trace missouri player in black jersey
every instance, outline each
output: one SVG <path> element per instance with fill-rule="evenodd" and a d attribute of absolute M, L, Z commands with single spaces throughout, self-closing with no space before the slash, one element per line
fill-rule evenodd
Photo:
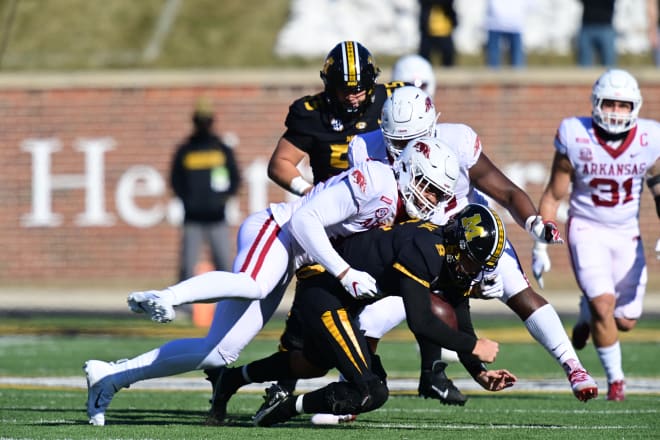
<path fill-rule="evenodd" d="M 320 74 L 325 90 L 315 95 L 301 97 L 291 104 L 285 123 L 287 129 L 279 140 L 269 162 L 268 175 L 276 183 L 288 191 L 300 195 L 306 192 L 313 185 L 302 177 L 297 165 L 308 155 L 315 184 L 348 168 L 347 154 L 348 144 L 353 137 L 379 128 L 381 110 L 384 102 L 394 88 L 401 86 L 403 82 L 395 82 L 387 84 L 377 84 L 376 80 L 380 72 L 371 53 L 357 41 L 343 41 L 336 45 L 327 55 Z"/>
<path fill-rule="evenodd" d="M 486 389 L 497 391 L 513 385 L 517 378 L 505 370 L 488 371 L 483 362 L 494 362 L 498 349 L 497 342 L 476 338 L 471 322 L 468 304 L 470 290 L 474 280 L 495 267 L 502 253 L 505 241 L 505 231 L 500 219 L 495 212 L 482 205 L 469 205 L 444 227 L 418 220 L 350 236 L 335 246 L 346 261 L 371 274 L 377 281 L 382 296 L 397 295 L 402 297 L 405 305 L 408 325 L 418 340 L 426 339 L 459 352 L 461 360 L 476 381 Z M 377 358 L 370 351 L 364 335 L 359 331 L 358 314 L 368 301 L 358 301 L 345 294 L 345 290 L 323 271 L 308 277 L 299 277 L 294 305 L 301 313 L 304 339 L 302 351 L 284 351 L 242 367 L 225 369 L 216 385 L 213 407 L 209 419 L 219 424 L 225 419 L 227 401 L 243 384 L 290 378 L 317 377 L 336 366 L 346 380 L 300 396 L 294 396 L 277 384 L 267 390 L 266 401 L 255 417 L 255 423 L 261 427 L 284 421 L 299 413 L 357 414 L 379 408 L 388 398 L 384 371 Z M 435 316 L 431 310 L 430 294 L 441 295 L 455 308 L 459 330 L 454 330 Z"/>

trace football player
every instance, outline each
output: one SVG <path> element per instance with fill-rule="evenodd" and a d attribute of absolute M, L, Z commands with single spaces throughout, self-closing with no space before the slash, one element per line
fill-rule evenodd
<path fill-rule="evenodd" d="M 302 195 L 313 185 L 303 177 L 298 166 L 307 155 L 313 175 L 313 183 L 318 183 L 347 169 L 348 165 L 346 154 L 350 140 L 356 135 L 378 129 L 382 105 L 393 89 L 403 84 L 399 83 L 377 84 L 376 80 L 380 72 L 371 53 L 358 41 L 343 41 L 336 45 L 326 56 L 320 75 L 325 89 L 318 94 L 301 97 L 292 103 L 285 121 L 286 130 L 279 140 L 268 164 L 268 175 L 277 184 L 294 194 Z"/>
<path fill-rule="evenodd" d="M 325 90 L 314 95 L 301 97 L 291 104 L 285 122 L 286 130 L 279 140 L 268 164 L 268 176 L 278 185 L 295 195 L 304 195 L 313 185 L 302 176 L 299 165 L 307 156 L 315 184 L 349 168 L 346 154 L 349 142 L 357 135 L 378 129 L 382 105 L 393 89 L 404 84 L 400 82 L 380 84 L 376 82 L 380 71 L 371 52 L 358 41 L 342 41 L 329 51 L 324 61 L 320 74 Z M 282 340 L 281 349 L 301 348 L 300 339 Z M 214 383 L 220 371 L 204 370 L 210 382 Z M 280 382 L 288 391 L 294 391 L 296 380 Z"/>
<path fill-rule="evenodd" d="M 406 86 L 396 90 L 383 106 L 381 130 L 356 137 L 349 147 L 349 162 L 356 163 L 367 160 L 378 160 L 389 163 L 398 156 L 401 146 L 416 136 L 434 136 L 455 148 L 461 164 L 461 172 L 455 195 L 432 219 L 440 225 L 469 202 L 488 204 L 481 191 L 509 210 L 516 222 L 527 230 L 536 241 L 544 243 L 562 243 L 561 238 L 554 222 L 544 222 L 527 195 L 497 168 L 483 151 L 479 136 L 466 124 L 436 123 L 436 113 L 429 95 L 414 87 Z M 492 278 L 481 283 L 482 295 L 486 297 L 497 297 L 523 320 L 528 331 L 553 357 L 565 371 L 574 394 L 581 402 L 597 397 L 597 384 L 583 367 L 554 308 L 540 295 L 534 291 L 522 269 L 511 243 L 507 242 L 505 252 Z M 406 317 L 398 298 L 390 297 L 368 306 L 360 316 L 362 328 L 374 343 Z M 441 347 L 426 344 L 420 347 L 422 359 L 422 374 L 420 378 L 420 394 L 431 397 L 437 388 L 430 385 L 446 365 L 441 359 L 442 355 Z M 457 397 L 452 401 L 464 403 L 453 384 L 443 381 L 444 388 Z"/>
<path fill-rule="evenodd" d="M 354 235 L 337 244 L 336 249 L 351 265 L 374 276 L 380 289 L 380 295 L 396 295 L 402 298 L 408 324 L 418 340 L 427 339 L 458 351 L 474 379 L 486 389 L 496 391 L 512 386 L 517 378 L 506 370 L 488 371 L 483 362 L 493 362 L 498 352 L 498 343 L 475 337 L 469 314 L 469 292 L 475 278 L 493 270 L 504 249 L 505 231 L 499 216 L 486 206 L 470 204 L 444 227 L 429 222 L 413 221 Z M 314 377 L 324 375 L 331 368 L 338 368 L 345 380 L 297 397 L 276 384 L 267 390 L 266 401 L 255 417 L 255 425 L 266 426 L 281 422 L 298 413 L 357 414 L 379 408 L 388 397 L 384 371 L 359 328 L 358 315 L 364 304 L 339 291 L 336 282 L 322 270 L 309 269 L 299 280 L 292 310 L 297 310 L 302 318 L 304 349 L 281 352 L 239 368 L 225 368 L 216 387 L 212 415 L 218 424 L 224 420 L 228 399 L 243 385 L 250 382 L 264 382 L 283 377 Z M 455 308 L 459 330 L 454 330 L 435 316 L 431 310 L 430 294 L 440 295 Z"/>
<path fill-rule="evenodd" d="M 573 329 L 572 340 L 575 349 L 584 348 L 590 333 L 608 380 L 607 400 L 620 401 L 625 399 L 625 383 L 618 331 L 630 331 L 640 318 L 647 280 L 647 270 L 639 226 L 640 199 L 645 179 L 655 199 L 656 209 L 660 218 L 660 124 L 656 121 L 638 118 L 642 103 L 642 96 L 635 77 L 623 70 L 613 68 L 601 75 L 591 89 L 592 115 L 566 118 L 560 124 L 554 140 L 555 151 L 550 179 L 540 200 L 540 213 L 545 218 L 555 218 L 560 201 L 570 194 L 567 228 L 568 245 L 574 274 L 582 293 L 579 320 Z M 538 243 L 533 250 L 533 271 L 536 278 L 542 281 L 542 274 L 552 267 L 545 245 Z"/>
<path fill-rule="evenodd" d="M 157 322 L 169 322 L 175 317 L 174 306 L 190 302 L 222 301 L 217 305 L 211 326 L 205 338 L 176 340 L 129 360 L 116 363 L 91 360 L 84 365 L 88 386 L 87 412 L 93 425 L 105 424 L 104 414 L 116 391 L 140 380 L 171 375 L 193 370 L 222 366 L 235 361 L 244 347 L 259 331 L 275 311 L 295 270 L 304 263 L 317 262 L 340 281 L 349 294 L 357 298 L 373 297 L 377 293 L 376 282 L 372 276 L 351 266 L 334 250 L 330 241 L 373 228 L 390 225 L 398 218 L 431 218 L 437 204 L 452 197 L 458 174 L 458 161 L 452 149 L 435 138 L 412 141 L 407 151 L 393 167 L 375 162 L 363 163 L 317 185 L 303 197 L 288 203 L 273 203 L 269 208 L 251 215 L 241 225 L 238 237 L 239 250 L 234 263 L 234 272 L 212 271 L 189 279 L 160 291 L 134 292 L 128 298 L 129 307 L 136 313 L 146 313 Z"/>

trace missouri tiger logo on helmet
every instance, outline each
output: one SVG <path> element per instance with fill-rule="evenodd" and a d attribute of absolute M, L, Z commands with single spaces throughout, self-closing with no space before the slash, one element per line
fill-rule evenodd
<path fill-rule="evenodd" d="M 451 263 L 451 273 L 458 279 L 464 282 L 472 279 L 482 271 L 488 272 L 495 269 L 499 260 L 503 253 L 506 241 L 506 233 L 501 219 L 495 211 L 486 206 L 478 204 L 469 204 L 445 225 L 445 242 L 447 250 L 447 261 Z"/>
<path fill-rule="evenodd" d="M 356 41 L 342 41 L 329 52 L 325 60 L 320 75 L 325 87 L 326 97 L 338 117 L 351 118 L 361 114 L 371 102 L 375 84 L 380 71 L 376 64 L 373 56 L 363 45 Z M 356 107 L 340 101 L 337 96 L 338 92 L 347 93 L 358 93 L 366 90 L 367 98 L 363 103 Z"/>

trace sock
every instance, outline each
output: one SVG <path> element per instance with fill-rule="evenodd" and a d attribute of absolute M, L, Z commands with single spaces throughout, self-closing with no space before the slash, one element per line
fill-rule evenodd
<path fill-rule="evenodd" d="M 255 361 L 248 364 L 244 367 L 245 371 L 244 376 L 249 378 L 254 382 L 266 382 L 281 379 L 288 379 L 292 378 L 292 375 L 289 362 L 289 352 L 278 352 L 266 358 Z"/>
<path fill-rule="evenodd" d="M 418 342 L 420 350 L 421 364 L 421 371 L 432 371 L 434 364 L 440 360 L 442 356 L 442 348 L 436 344 L 432 343 L 427 340 L 423 338 L 419 338 Z"/>
<path fill-rule="evenodd" d="M 219 271 L 213 271 L 198 275 L 183 281 L 160 292 L 171 300 L 172 305 L 180 305 L 186 303 L 217 301 L 228 298 L 260 299 L 264 296 L 255 280 L 245 273 L 240 272 L 236 273 Z"/>
<path fill-rule="evenodd" d="M 575 360 L 579 363 L 577 355 L 566 333 L 559 317 L 554 308 L 549 304 L 545 304 L 532 313 L 524 322 L 528 331 L 557 361 L 561 367 L 569 360 Z"/>
<path fill-rule="evenodd" d="M 608 347 L 597 347 L 596 350 L 603 366 L 604 367 L 608 384 L 617 381 L 624 380 L 624 375 L 622 367 L 622 357 L 620 343 L 618 340 L 616 343 Z"/>
<path fill-rule="evenodd" d="M 112 382 L 118 387 L 127 387 L 136 382 L 147 379 L 175 375 L 199 369 L 202 362 L 209 357 L 208 349 L 203 339 L 181 339 L 171 341 L 158 348 L 142 354 L 134 358 L 116 363 Z M 220 362 L 220 355 L 216 361 Z M 225 365 L 221 363 L 217 366 Z"/>
<path fill-rule="evenodd" d="M 297 414 L 300 414 L 304 412 L 304 407 L 303 403 L 305 394 L 300 394 L 295 400 L 295 410 Z"/>

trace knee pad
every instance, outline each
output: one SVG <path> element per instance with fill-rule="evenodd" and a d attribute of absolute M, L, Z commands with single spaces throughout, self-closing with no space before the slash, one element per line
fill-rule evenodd
<path fill-rule="evenodd" d="M 336 382 L 328 385 L 325 398 L 327 403 L 334 414 L 357 414 L 374 410 L 382 406 L 387 400 L 389 396 L 388 390 L 385 384 L 377 378 L 375 378 L 366 383 L 367 392 L 366 395 L 353 383 L 345 382 Z"/>

